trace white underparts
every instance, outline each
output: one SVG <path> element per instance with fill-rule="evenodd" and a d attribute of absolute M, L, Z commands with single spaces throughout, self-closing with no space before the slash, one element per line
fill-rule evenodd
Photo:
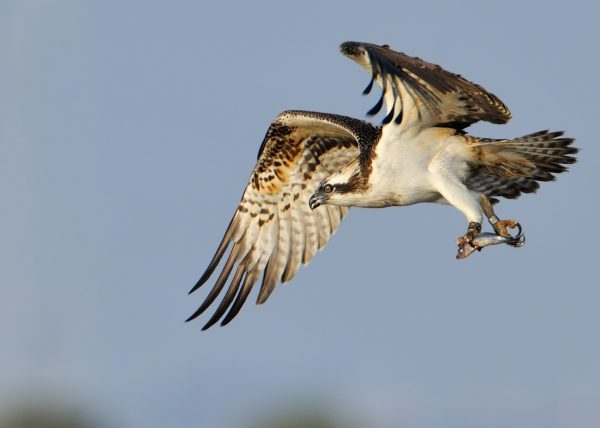
<path fill-rule="evenodd" d="M 423 130 L 409 129 L 403 131 L 399 126 L 390 124 L 384 127 L 382 137 L 376 146 L 367 191 L 361 194 L 345 195 L 347 205 L 369 207 L 381 207 L 393 205 L 399 206 L 427 202 L 447 203 L 452 205 L 464 214 L 469 222 L 482 223 L 483 213 L 480 204 L 481 195 L 468 189 L 464 183 L 468 174 L 471 151 L 464 137 L 447 128 L 430 128 Z"/>
<path fill-rule="evenodd" d="M 466 186 L 463 182 L 465 173 L 466 164 L 465 160 L 455 155 L 442 150 L 434 156 L 428 167 L 433 185 L 446 200 L 464 214 L 469 222 L 481 223 L 483 215 L 480 203 L 481 195 L 470 190 Z"/>

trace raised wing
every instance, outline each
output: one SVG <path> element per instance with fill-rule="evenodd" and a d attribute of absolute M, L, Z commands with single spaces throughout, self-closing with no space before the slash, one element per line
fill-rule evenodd
<path fill-rule="evenodd" d="M 393 120 L 406 127 L 415 125 L 423 127 L 440 125 L 462 129 L 479 120 L 500 124 L 506 123 L 512 116 L 500 99 L 480 86 L 465 79 L 460 75 L 449 72 L 434 64 L 391 50 L 387 45 L 379 46 L 374 44 L 355 42 L 345 42 L 340 46 L 341 52 L 364 67 L 372 76 L 371 81 L 363 93 L 369 93 L 375 81 L 382 87 L 382 95 L 379 101 L 367 114 L 373 115 L 379 112 L 385 99 L 388 113 L 382 123 L 389 123 Z"/>
<path fill-rule="evenodd" d="M 313 112 L 289 111 L 281 114 L 271 125 L 260 148 L 257 163 L 252 173 L 237 210 L 210 264 L 191 292 L 198 288 L 208 280 L 229 247 L 229 255 L 216 282 L 203 303 L 188 320 L 192 320 L 204 312 L 219 295 L 232 272 L 233 277 L 223 299 L 212 317 L 202 329 L 206 329 L 219 321 L 229 307 L 229 312 L 220 325 L 225 325 L 239 312 L 253 286 L 263 273 L 263 277 L 257 303 L 266 301 L 278 281 L 286 282 L 292 279 L 301 264 L 307 264 L 337 229 L 348 208 L 329 205 L 323 205 L 311 211 L 308 200 L 323 179 L 355 160 L 359 155 L 361 145 L 369 143 L 376 133 L 375 128 L 365 122 L 347 117 Z"/>

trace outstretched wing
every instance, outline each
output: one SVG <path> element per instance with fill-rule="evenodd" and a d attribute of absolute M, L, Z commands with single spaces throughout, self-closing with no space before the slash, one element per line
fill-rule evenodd
<path fill-rule="evenodd" d="M 270 127 L 260 148 L 257 162 L 236 212 L 210 264 L 191 292 L 198 288 L 208 280 L 229 247 L 229 255 L 215 284 L 200 307 L 188 320 L 192 320 L 204 312 L 219 295 L 232 272 L 233 277 L 223 299 L 212 317 L 202 329 L 207 329 L 219 320 L 229 310 L 221 325 L 225 325 L 237 314 L 257 280 L 263 274 L 262 284 L 258 297 L 257 304 L 265 302 L 278 281 L 286 282 L 292 279 L 301 263 L 307 264 L 337 229 L 348 208 L 329 205 L 323 205 L 311 211 L 308 200 L 323 179 L 355 160 L 359 155 L 359 147 L 376 129 L 365 122 L 347 117 L 320 113 L 290 111 L 281 113 Z"/>
<path fill-rule="evenodd" d="M 361 65 L 372 75 L 372 79 L 363 94 L 369 93 L 375 81 L 380 85 L 383 93 L 379 101 L 367 114 L 373 115 L 379 112 L 385 99 L 388 113 L 382 123 L 388 123 L 393 121 L 406 127 L 415 125 L 423 127 L 441 125 L 462 129 L 480 120 L 499 124 L 506 123 L 512 116 L 500 99 L 480 86 L 465 79 L 460 75 L 449 72 L 434 64 L 391 50 L 387 45 L 379 46 L 374 44 L 355 42 L 345 42 L 340 46 L 341 52 Z"/>

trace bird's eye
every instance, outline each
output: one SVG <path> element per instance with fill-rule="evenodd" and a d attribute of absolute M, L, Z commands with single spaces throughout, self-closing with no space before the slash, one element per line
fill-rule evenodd
<path fill-rule="evenodd" d="M 333 192 L 334 189 L 332 185 L 328 184 L 327 184 L 323 187 L 323 191 L 326 193 L 330 193 Z"/>

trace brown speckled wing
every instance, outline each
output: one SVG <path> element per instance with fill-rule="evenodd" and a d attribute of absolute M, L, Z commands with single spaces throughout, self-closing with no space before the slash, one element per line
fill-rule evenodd
<path fill-rule="evenodd" d="M 204 312 L 218 297 L 233 272 L 232 278 L 219 306 L 212 317 L 202 329 L 207 329 L 221 319 L 227 310 L 229 311 L 220 325 L 226 325 L 237 314 L 255 283 L 263 276 L 257 303 L 265 302 L 277 283 L 291 281 L 301 264 L 307 264 L 319 249 L 323 248 L 330 237 L 336 230 L 347 211 L 345 207 L 323 205 L 312 211 L 309 206 L 309 199 L 323 179 L 355 160 L 359 155 L 359 146 L 366 147 L 375 134 L 375 128 L 365 122 L 347 117 L 313 112 L 288 111 L 281 114 L 271 125 L 260 148 L 257 162 L 241 200 L 221 243 L 208 267 L 192 291 L 198 288 L 208 280 L 229 249 L 229 254 L 213 287 L 200 307 L 188 320 L 192 320 Z"/>
<path fill-rule="evenodd" d="M 434 64 L 392 50 L 387 46 L 356 42 L 345 42 L 340 47 L 342 53 L 358 63 L 371 73 L 372 80 L 363 93 L 369 93 L 375 81 L 382 87 L 383 92 L 379 102 L 367 114 L 373 115 L 379 112 L 385 99 L 388 112 L 382 123 L 394 122 L 406 126 L 431 126 L 442 125 L 459 129 L 463 129 L 471 124 L 481 120 L 499 124 L 506 123 L 512 116 L 500 99 L 480 86 L 467 80 L 460 75 L 449 72 Z"/>

